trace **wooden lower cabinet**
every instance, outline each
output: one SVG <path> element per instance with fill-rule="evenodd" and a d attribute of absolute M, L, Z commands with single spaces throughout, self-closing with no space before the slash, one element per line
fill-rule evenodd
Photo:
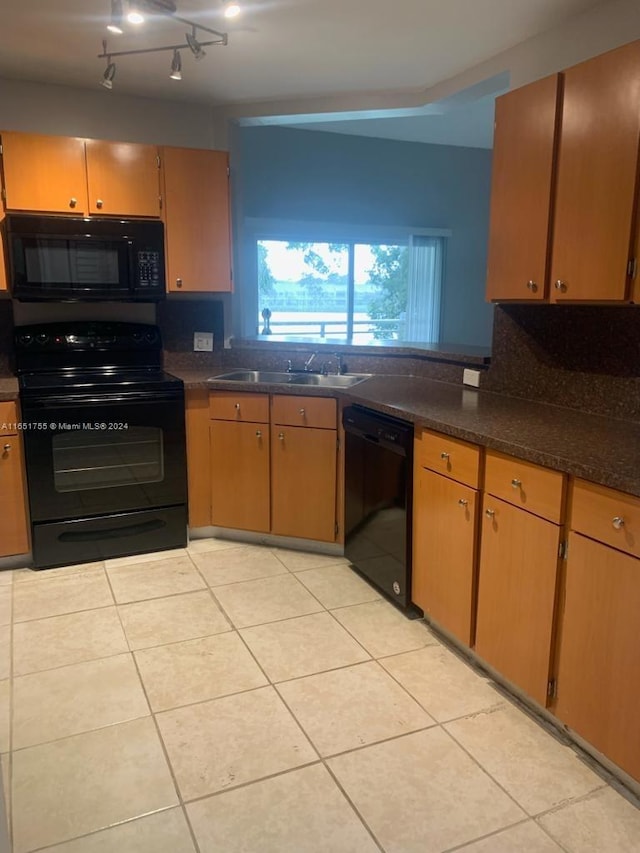
<path fill-rule="evenodd" d="M 553 640 L 559 547 L 562 527 L 486 494 L 484 499 L 481 526 L 481 544 L 478 589 L 478 600 L 475 649 L 478 655 L 542 706 L 546 706 Z"/>
<path fill-rule="evenodd" d="M 475 573 L 477 530 L 477 491 L 431 471 L 419 468 L 415 472 L 414 499 L 412 600 L 432 619 L 466 645 L 472 645 L 475 611 Z"/>
<path fill-rule="evenodd" d="M 638 723 L 638 707 L 640 699 L 640 656 L 638 652 L 638 615 L 640 611 L 640 560 L 572 532 L 569 541 L 564 593 L 564 603 L 561 615 L 557 677 L 557 698 L 552 709 L 558 718 L 635 779 L 640 780 L 640 727 Z"/>
<path fill-rule="evenodd" d="M 271 488 L 272 530 L 274 534 L 332 542 L 336 540 L 336 499 L 337 443 L 336 430 L 273 425 L 271 434 L 272 456 Z"/>
<path fill-rule="evenodd" d="M 211 517 L 213 525 L 262 532 L 270 532 L 270 472 L 269 449 L 269 424 L 263 423 L 220 421 L 212 421 L 210 427 L 211 501 Z"/>
<path fill-rule="evenodd" d="M 187 390 L 185 397 L 186 408 L 185 414 L 187 457 L 188 491 L 188 523 L 191 528 L 211 526 L 211 479 L 209 421 L 209 392 L 204 390 Z"/>
<path fill-rule="evenodd" d="M 0 557 L 23 554 L 29 551 L 28 523 L 26 509 L 26 497 L 20 440 L 18 435 L 0 435 Z"/>

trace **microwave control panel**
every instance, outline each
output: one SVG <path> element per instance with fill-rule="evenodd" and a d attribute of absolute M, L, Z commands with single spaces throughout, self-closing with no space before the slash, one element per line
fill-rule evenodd
<path fill-rule="evenodd" d="M 140 251 L 137 253 L 138 259 L 138 268 L 137 285 L 141 288 L 156 288 L 161 285 L 160 276 L 160 254 L 156 251 Z"/>

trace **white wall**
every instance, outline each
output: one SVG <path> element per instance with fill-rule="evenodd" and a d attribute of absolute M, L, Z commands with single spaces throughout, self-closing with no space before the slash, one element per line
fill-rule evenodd
<path fill-rule="evenodd" d="M 96 90 L 12 80 L 0 78 L 0 129 L 40 133 L 203 148 L 216 148 L 211 109 L 201 105 L 128 96 L 96 86 Z"/>

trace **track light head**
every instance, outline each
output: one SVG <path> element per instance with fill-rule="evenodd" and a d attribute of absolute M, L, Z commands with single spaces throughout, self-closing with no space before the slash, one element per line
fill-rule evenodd
<path fill-rule="evenodd" d="M 107 25 L 107 29 L 112 33 L 117 34 L 122 34 L 123 32 L 122 24 L 123 18 L 123 0 L 111 0 L 111 14 L 110 23 Z"/>
<path fill-rule="evenodd" d="M 235 0 L 228 0 L 224 5 L 224 16 L 229 19 L 237 17 L 241 12 L 241 8 L 238 2 L 235 2 Z"/>
<path fill-rule="evenodd" d="M 171 70 L 170 79 L 177 80 L 182 80 L 182 75 L 181 71 L 182 65 L 180 52 L 176 49 L 174 52 L 172 61 L 171 66 Z"/>
<path fill-rule="evenodd" d="M 206 56 L 206 53 L 197 39 L 195 33 L 195 28 L 194 26 L 192 33 L 187 32 L 185 35 L 187 43 L 195 59 L 200 60 Z"/>
<path fill-rule="evenodd" d="M 111 61 L 111 57 L 107 57 L 107 66 L 100 81 L 100 85 L 109 90 L 113 89 L 113 82 L 116 72 L 116 67 L 115 63 Z"/>

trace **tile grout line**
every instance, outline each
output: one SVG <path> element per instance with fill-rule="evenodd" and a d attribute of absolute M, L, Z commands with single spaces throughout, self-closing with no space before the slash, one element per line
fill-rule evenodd
<path fill-rule="evenodd" d="M 127 634 L 119 612 L 117 611 L 119 621 L 133 661 L 140 684 L 142 690 L 149 709 L 150 714 L 163 755 L 172 780 L 180 808 L 187 825 L 188 829 L 194 848 L 195 853 L 201 853 L 201 849 L 197 840 L 195 833 L 188 816 L 185 805 L 166 746 L 162 737 L 159 725 L 147 692 L 135 655 L 131 649 Z M 115 594 L 113 590 L 108 572 L 105 567 L 109 587 L 115 600 Z M 134 820 L 140 818 L 131 818 Z"/>

